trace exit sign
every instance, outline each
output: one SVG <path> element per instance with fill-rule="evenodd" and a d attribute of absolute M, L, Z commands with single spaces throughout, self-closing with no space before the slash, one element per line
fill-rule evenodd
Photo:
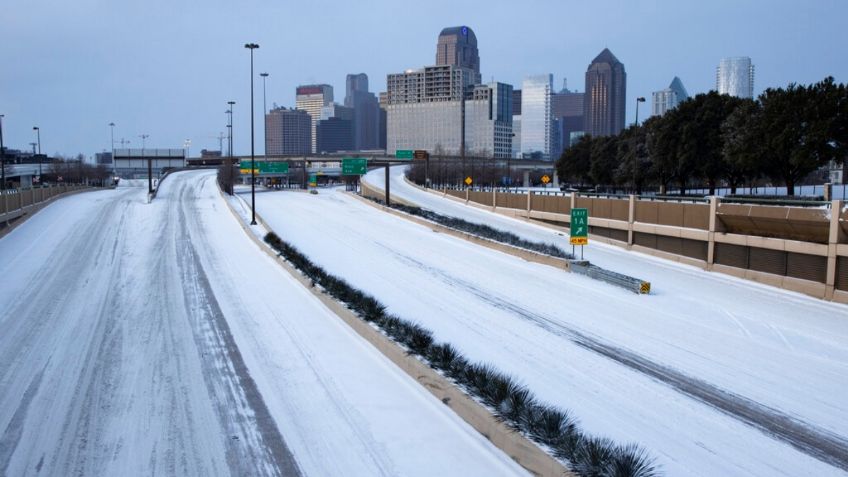
<path fill-rule="evenodd" d="M 575 208 L 571 210 L 570 229 L 570 244 L 575 245 L 588 245 L 588 209 L 584 208 Z"/>

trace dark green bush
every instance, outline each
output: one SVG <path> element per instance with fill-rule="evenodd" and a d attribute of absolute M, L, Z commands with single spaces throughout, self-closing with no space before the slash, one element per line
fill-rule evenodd
<path fill-rule="evenodd" d="M 556 457 L 568 462 L 570 468 L 581 476 L 652 477 L 658 475 L 652 459 L 637 445 L 618 446 L 608 439 L 590 438 L 583 435 L 569 413 L 537 402 L 529 390 L 490 365 L 470 363 L 449 343 L 436 343 L 431 332 L 419 325 L 387 313 L 385 307 L 375 298 L 355 288 L 344 280 L 331 275 L 313 263 L 303 254 L 272 232 L 266 235 L 265 242 L 314 283 L 320 286 L 332 297 L 344 303 L 362 319 L 375 324 L 388 336 L 464 387 L 469 393 L 491 408 L 496 416 L 515 430 L 524 433 L 538 443 L 549 447 Z"/>

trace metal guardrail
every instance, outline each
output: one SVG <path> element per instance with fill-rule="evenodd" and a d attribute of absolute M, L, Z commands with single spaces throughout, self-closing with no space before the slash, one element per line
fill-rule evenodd
<path fill-rule="evenodd" d="M 749 204 L 762 205 L 785 206 L 814 207 L 831 206 L 831 202 L 822 200 L 798 200 L 790 199 L 744 198 L 720 197 L 720 204 Z"/>
<path fill-rule="evenodd" d="M 690 197 L 686 196 L 664 195 L 639 195 L 641 196 L 636 196 L 637 200 L 659 201 L 668 202 L 679 202 L 702 203 L 709 203 L 710 199 L 707 197 Z"/>
<path fill-rule="evenodd" d="M 611 284 L 638 294 L 649 294 L 651 290 L 651 283 L 647 281 L 608 270 L 602 268 L 592 264 L 587 261 L 578 261 L 570 261 L 570 265 L 572 272 Z"/>

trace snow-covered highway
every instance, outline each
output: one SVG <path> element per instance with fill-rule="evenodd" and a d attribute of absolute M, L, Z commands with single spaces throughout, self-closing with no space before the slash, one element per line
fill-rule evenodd
<path fill-rule="evenodd" d="M 523 475 L 523 470 L 365 342 L 249 240 L 217 191 L 213 172 L 175 173 L 163 182 L 158 198 L 147 205 L 145 188 L 126 187 L 71 196 L 47 206 L 0 241 L 0 475 L 491 475 Z"/>
<path fill-rule="evenodd" d="M 438 340 L 453 343 L 472 360 L 493 364 L 523 381 L 544 401 L 574 410 L 589 432 L 647 446 L 670 475 L 844 475 L 848 412 L 844 397 L 848 391 L 848 308 L 605 246 L 593 245 L 586 256 L 602 266 L 650 280 L 657 293 L 641 297 L 600 283 L 469 244 L 381 212 L 340 191 L 322 190 L 317 196 L 286 192 L 257 194 L 258 212 L 281 237 L 297 246 L 320 265 L 379 298 L 394 313 L 430 328 Z M 575 333 L 643 360 L 749 404 L 767 413 L 749 421 L 689 395 L 655 375 L 637 370 L 575 341 Z M 490 224 L 535 240 L 564 241 L 555 231 L 453 202 L 405 185 L 397 172 L 392 181 L 392 193 L 440 212 Z M 752 422 L 764 417 L 784 417 L 821 439 L 810 448 L 795 445 L 783 435 L 773 435 Z M 381 170 L 365 178 L 381 188 Z"/>

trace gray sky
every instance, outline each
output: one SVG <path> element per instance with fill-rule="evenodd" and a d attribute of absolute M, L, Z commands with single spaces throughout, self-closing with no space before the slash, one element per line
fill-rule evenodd
<path fill-rule="evenodd" d="M 487 1 L 429 0 L 406 2 L 400 0 L 352 1 L 280 1 L 78 0 L 74 1 L 12 0 L 0 7 L 0 110 L 7 147 L 26 148 L 35 138 L 32 126 L 40 126 L 44 153 L 89 154 L 110 148 L 109 122 L 116 122 L 115 139 L 127 138 L 131 147 L 141 147 L 140 134 L 149 134 L 148 147 L 181 147 L 185 139 L 192 139 L 192 156 L 202 148 L 218 149 L 217 134 L 226 131 L 226 101 L 237 101 L 234 123 L 236 153 L 249 153 L 249 53 L 243 46 L 247 41 L 261 44 L 255 52 L 256 94 L 256 152 L 262 153 L 262 83 L 258 73 L 268 71 L 267 102 L 293 107 L 295 85 L 316 82 L 333 84 L 337 102 L 343 102 L 345 74 L 367 72 L 372 92 L 384 90 L 386 74 L 434 63 L 436 38 L 443 27 L 467 24 L 478 36 L 482 76 L 518 86 L 527 74 L 553 73 L 557 90 L 566 76 L 571 89 L 583 90 L 587 64 L 606 46 L 625 64 L 628 77 L 627 118 L 634 121 L 634 99 L 665 87 L 677 74 L 692 95 L 714 88 L 716 64 L 724 56 L 751 56 L 756 68 L 755 92 L 774 86 L 815 82 L 830 74 L 839 82 L 848 82 L 848 27 L 848 1 L 838 0 L 584 1 L 561 0 Z M 648 102 L 639 109 L 641 118 L 648 116 Z"/>

